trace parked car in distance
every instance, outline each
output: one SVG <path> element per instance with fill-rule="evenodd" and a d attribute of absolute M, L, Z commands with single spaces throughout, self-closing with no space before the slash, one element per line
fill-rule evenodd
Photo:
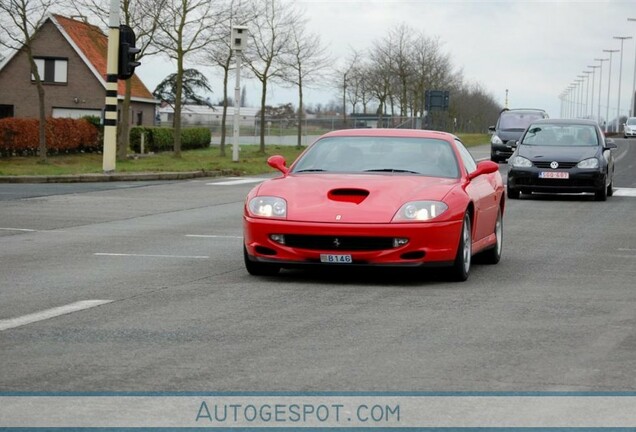
<path fill-rule="evenodd" d="M 541 109 L 505 109 L 500 112 L 499 117 L 495 126 L 491 126 L 489 130 L 492 134 L 490 142 L 491 146 L 491 160 L 495 162 L 503 161 L 509 158 L 512 154 L 514 150 L 513 144 L 518 141 L 529 124 L 536 120 L 548 118 L 547 112 Z"/>
<path fill-rule="evenodd" d="M 635 137 L 636 135 L 636 117 L 629 117 L 624 124 L 624 138 Z"/>
<path fill-rule="evenodd" d="M 519 198 L 520 193 L 544 192 L 551 193 L 594 193 L 597 201 L 604 201 L 613 194 L 614 159 L 611 150 L 617 148 L 613 140 L 606 138 L 596 122 L 590 120 L 547 119 L 534 121 L 526 130 L 509 161 L 510 168 L 508 173 L 507 196 L 511 199 Z"/>
<path fill-rule="evenodd" d="M 498 165 L 490 161 L 476 162 L 458 138 L 452 134 L 434 131 L 393 129 L 351 129 L 326 133 L 307 148 L 288 169 L 283 156 L 270 156 L 268 164 L 281 172 L 281 176 L 267 180 L 249 192 L 244 205 L 244 261 L 247 271 L 253 275 L 272 275 L 287 267 L 312 266 L 450 267 L 453 279 L 461 281 L 468 279 L 473 255 L 480 252 L 486 262 L 494 264 L 501 258 L 503 235 L 504 189 Z"/>

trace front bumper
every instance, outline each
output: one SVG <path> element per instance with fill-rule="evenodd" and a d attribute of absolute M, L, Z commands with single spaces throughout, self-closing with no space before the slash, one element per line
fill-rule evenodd
<path fill-rule="evenodd" d="M 320 254 L 351 255 L 352 263 L 335 265 L 368 265 L 407 267 L 451 265 L 455 259 L 463 220 L 455 221 L 419 223 L 366 224 L 314 223 L 295 222 L 255 218 L 244 216 L 244 241 L 249 258 L 254 261 L 274 263 L 285 266 L 321 264 Z M 292 237 L 305 239 L 302 245 L 283 245 L 269 238 L 273 234 L 281 234 Z M 396 247 L 388 246 L 383 248 L 381 239 L 408 238 L 408 244 Z M 356 247 L 349 250 L 338 245 L 352 244 L 349 239 L 355 240 Z M 308 237 L 316 241 L 307 241 Z"/>
<path fill-rule="evenodd" d="M 561 193 L 571 193 L 594 192 L 606 187 L 606 174 L 598 170 L 594 170 L 575 168 L 564 170 L 554 170 L 532 167 L 530 168 L 511 168 L 508 173 L 508 180 L 507 187 L 515 189 L 525 193 L 536 192 Z M 568 172 L 569 179 L 543 178 L 538 177 L 540 172 Z"/>
<path fill-rule="evenodd" d="M 636 129 L 627 129 L 627 127 L 624 131 L 624 136 L 627 137 L 636 137 Z"/>

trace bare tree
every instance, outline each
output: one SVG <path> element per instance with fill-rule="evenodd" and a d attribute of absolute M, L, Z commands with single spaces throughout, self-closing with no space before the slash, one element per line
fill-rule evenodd
<path fill-rule="evenodd" d="M 298 96 L 299 100 L 297 114 L 297 148 L 301 148 L 302 141 L 302 126 L 305 109 L 303 99 L 303 87 L 315 84 L 320 75 L 329 65 L 328 56 L 326 52 L 326 47 L 322 45 L 319 35 L 306 33 L 303 26 L 295 26 L 292 31 L 290 49 L 284 60 L 284 64 L 289 68 L 290 72 L 284 79 L 298 88 Z"/>
<path fill-rule="evenodd" d="M 342 92 L 343 127 L 346 127 L 347 121 L 346 109 L 347 103 L 347 98 L 349 85 L 352 79 L 352 74 L 354 69 L 361 57 L 360 52 L 350 47 L 350 52 L 343 66 L 336 71 L 335 76 L 336 81 L 339 88 Z"/>
<path fill-rule="evenodd" d="M 260 110 L 260 145 L 259 149 L 260 153 L 265 153 L 265 112 L 268 83 L 273 80 L 281 80 L 285 73 L 285 65 L 282 58 L 289 50 L 291 37 L 294 27 L 300 24 L 303 17 L 293 3 L 285 3 L 281 0 L 258 0 L 253 3 L 258 8 L 255 19 L 250 25 L 250 41 L 247 48 L 246 57 L 249 67 L 262 86 Z"/>
<path fill-rule="evenodd" d="M 202 60 L 211 63 L 223 71 L 223 107 L 221 125 L 220 156 L 225 156 L 225 145 L 227 130 L 226 126 L 228 102 L 230 99 L 228 96 L 228 89 L 229 73 L 232 67 L 232 60 L 235 54 L 230 43 L 231 29 L 233 25 L 243 25 L 252 19 L 254 10 L 244 1 L 238 0 L 232 0 L 228 5 L 227 16 L 225 20 L 220 22 L 217 29 L 217 35 L 216 42 L 208 45 L 204 50 L 202 54 Z"/>
<path fill-rule="evenodd" d="M 176 62 L 177 69 L 176 73 L 174 141 L 174 157 L 181 157 L 181 135 L 182 85 L 183 75 L 187 58 L 193 55 L 206 46 L 217 41 L 218 37 L 217 26 L 227 19 L 227 9 L 225 0 L 163 0 L 162 6 L 157 16 L 158 30 L 155 36 L 155 44 L 163 53 Z"/>
<path fill-rule="evenodd" d="M 47 163 L 45 91 L 41 75 L 34 58 L 33 49 L 33 43 L 37 36 L 37 32 L 47 18 L 50 9 L 55 2 L 52 0 L 0 0 L 0 28 L 4 34 L 0 42 L 4 47 L 26 54 L 29 62 L 31 73 L 37 89 L 39 108 L 39 143 L 38 150 L 40 162 Z"/>

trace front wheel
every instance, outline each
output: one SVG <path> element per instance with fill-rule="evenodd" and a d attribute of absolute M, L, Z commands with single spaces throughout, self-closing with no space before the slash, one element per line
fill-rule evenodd
<path fill-rule="evenodd" d="M 512 199 L 519 199 L 520 195 L 520 191 L 517 189 L 509 187 L 507 187 L 507 198 Z"/>
<path fill-rule="evenodd" d="M 465 212 L 460 239 L 456 256 L 454 263 L 451 269 L 451 276 L 454 281 L 463 281 L 467 280 L 470 272 L 472 257 L 472 249 L 471 220 L 468 212 Z"/>
<path fill-rule="evenodd" d="M 598 201 L 606 201 L 608 196 L 608 187 L 604 186 L 602 186 L 602 188 L 595 192 L 595 200 Z"/>
<path fill-rule="evenodd" d="M 263 263 L 252 261 L 249 258 L 245 245 L 243 249 L 244 255 L 244 263 L 246 269 L 250 275 L 259 276 L 273 276 L 279 273 L 280 267 L 276 265 L 267 263 Z"/>
<path fill-rule="evenodd" d="M 611 181 L 607 188 L 607 196 L 609 197 L 613 196 L 613 181 Z"/>

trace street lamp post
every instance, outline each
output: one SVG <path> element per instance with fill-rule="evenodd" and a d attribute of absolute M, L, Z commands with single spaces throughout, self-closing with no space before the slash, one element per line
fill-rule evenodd
<path fill-rule="evenodd" d="M 601 67 L 597 65 L 587 65 L 589 66 L 587 67 L 592 69 L 592 87 L 590 97 L 590 119 L 594 118 L 594 105 L 593 101 L 594 97 L 595 79 L 595 69 Z"/>
<path fill-rule="evenodd" d="M 586 75 L 577 75 L 577 78 L 579 78 L 580 85 L 579 98 L 579 105 L 577 111 L 577 118 L 581 118 L 583 114 L 583 105 L 584 107 L 583 100 L 583 83 L 586 77 Z"/>
<path fill-rule="evenodd" d="M 632 37 L 625 36 L 622 36 L 613 38 L 621 41 L 620 58 L 619 75 L 618 90 L 617 113 L 616 133 L 620 132 L 620 99 L 622 71 L 623 48 L 623 44 L 626 39 L 632 39 Z"/>
<path fill-rule="evenodd" d="M 603 52 L 605 52 L 609 53 L 609 61 L 608 84 L 607 104 L 606 108 L 605 129 L 605 133 L 609 132 L 608 131 L 609 119 L 609 102 L 610 98 L 611 82 L 611 76 L 612 54 L 619 51 L 617 50 L 603 50 Z"/>
<path fill-rule="evenodd" d="M 601 115 L 601 111 L 600 113 L 601 105 L 601 93 L 602 73 L 602 68 L 603 62 L 609 60 L 607 59 L 595 58 L 594 60 L 600 62 L 599 89 L 598 103 L 598 107 L 597 114 L 598 122 L 600 125 Z"/>
<path fill-rule="evenodd" d="M 585 74 L 586 84 L 586 92 L 584 109 L 583 118 L 587 118 L 587 113 L 589 97 L 589 79 L 590 75 L 592 72 L 587 70 L 582 72 Z"/>
<path fill-rule="evenodd" d="M 632 92 L 631 97 L 630 116 L 636 116 L 636 61 L 636 43 L 635 45 L 635 55 L 634 70 L 633 77 Z M 636 18 L 628 18 L 627 20 L 632 22 L 636 22 Z"/>

